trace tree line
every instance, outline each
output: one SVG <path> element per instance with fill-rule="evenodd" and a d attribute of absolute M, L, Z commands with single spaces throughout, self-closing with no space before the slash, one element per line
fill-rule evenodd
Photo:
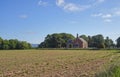
<path fill-rule="evenodd" d="M 46 36 L 44 41 L 39 44 L 39 48 L 66 48 L 67 41 L 70 39 L 72 40 L 76 38 L 71 34 L 67 33 L 52 33 L 54 34 L 49 34 Z M 90 36 L 82 35 L 78 37 L 80 37 L 87 41 L 88 43 L 88 47 L 91 48 L 120 48 L 120 38 L 119 36 L 116 40 L 116 45 L 113 41 L 113 40 L 108 37 L 104 38 L 104 36 L 100 34 L 92 36 Z M 11 40 L 2 39 L 0 36 L 0 49 L 28 49 L 32 48 L 30 43 L 29 43 L 25 41 L 20 41 L 16 39 L 9 39 Z"/>
<path fill-rule="evenodd" d="M 51 34 L 49 34 L 46 36 L 44 41 L 39 44 L 39 48 L 65 48 L 66 46 L 67 41 L 70 39 L 72 40 L 76 38 L 71 34 L 67 33 L 55 33 L 53 34 L 49 35 Z M 78 37 L 80 37 L 87 41 L 88 43 L 88 47 L 91 48 L 119 48 L 120 46 L 120 38 L 119 36 L 116 40 L 116 45 L 113 41 L 113 40 L 108 37 L 104 38 L 105 37 L 101 34 L 97 34 L 99 35 L 90 36 L 82 35 Z"/>
<path fill-rule="evenodd" d="M 5 50 L 10 49 L 30 49 L 31 48 L 31 44 L 26 42 L 27 41 L 20 41 L 16 39 L 9 39 L 11 40 L 2 39 L 0 36 L 0 49 L 7 49 Z"/>

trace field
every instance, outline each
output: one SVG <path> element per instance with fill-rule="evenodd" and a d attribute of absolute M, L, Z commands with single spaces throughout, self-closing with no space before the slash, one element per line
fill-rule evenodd
<path fill-rule="evenodd" d="M 94 77 L 96 73 L 97 73 L 104 70 L 110 66 L 110 65 L 115 63 L 118 61 L 120 61 L 120 54 L 118 51 L 120 50 L 1 50 L 0 53 L 0 77 Z"/>

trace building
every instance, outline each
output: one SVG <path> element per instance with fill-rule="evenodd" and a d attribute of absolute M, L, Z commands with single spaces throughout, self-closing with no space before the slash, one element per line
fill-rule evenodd
<path fill-rule="evenodd" d="M 87 41 L 82 38 L 79 37 L 77 33 L 77 37 L 73 40 L 69 39 L 67 42 L 67 48 L 88 48 L 88 44 Z"/>

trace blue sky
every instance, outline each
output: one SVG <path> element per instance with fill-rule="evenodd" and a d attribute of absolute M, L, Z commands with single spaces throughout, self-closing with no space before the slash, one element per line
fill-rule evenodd
<path fill-rule="evenodd" d="M 118 38 L 120 35 L 120 0 L 75 0 L 0 0 L 0 37 L 4 38 L 5 39 L 15 39 L 27 41 L 31 43 L 38 43 L 42 42 L 47 34 L 58 33 L 64 32 L 67 33 L 72 33 L 75 37 L 78 32 L 79 34 L 80 35 L 84 34 L 86 35 L 90 35 L 103 34 L 105 37 L 108 36 L 114 40 Z"/>

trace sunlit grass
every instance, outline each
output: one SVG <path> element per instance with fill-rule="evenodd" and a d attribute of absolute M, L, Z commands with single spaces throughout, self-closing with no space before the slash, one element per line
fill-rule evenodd
<path fill-rule="evenodd" d="M 0 54 L 0 77 L 52 77 L 50 76 L 55 77 L 80 77 L 84 76 L 93 77 L 97 71 L 98 72 L 100 71 L 103 66 L 109 63 L 114 62 L 114 57 L 112 56 L 119 56 L 119 54 L 111 51 L 105 50 L 104 51 L 100 50 L 99 51 L 97 50 L 10 50 L 2 51 L 1 49 Z"/>

